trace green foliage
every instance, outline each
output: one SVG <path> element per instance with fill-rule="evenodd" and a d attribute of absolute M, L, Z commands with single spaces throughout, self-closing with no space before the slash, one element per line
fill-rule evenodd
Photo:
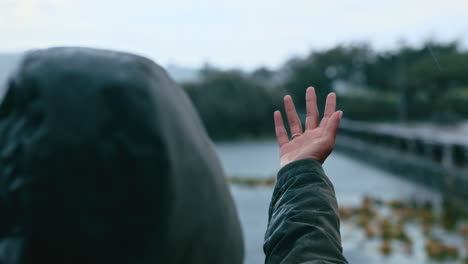
<path fill-rule="evenodd" d="M 442 96 L 438 102 L 439 103 L 438 108 L 442 110 L 457 116 L 464 117 L 468 117 L 468 86 L 463 88 L 456 88 L 450 90 Z"/>
<path fill-rule="evenodd" d="M 183 86 L 194 103 L 203 121 L 210 136 L 217 139 L 223 139 L 237 137 L 246 138 L 267 136 L 272 136 L 272 99 L 266 88 L 248 78 L 242 73 L 238 71 L 221 71 L 211 70 L 208 72 L 204 72 L 202 81 L 195 83 L 188 83 Z"/>
<path fill-rule="evenodd" d="M 344 95 L 340 95 L 338 103 L 340 108 L 346 113 L 346 117 L 350 117 L 355 120 L 376 121 L 384 121 L 393 120 L 397 117 L 398 97 L 390 93 L 378 92 L 366 90 L 356 90 Z"/>
<path fill-rule="evenodd" d="M 361 70 L 365 62 L 371 54 L 369 47 L 364 44 L 347 47 L 340 45 L 334 48 L 320 52 L 314 52 L 304 59 L 296 58 L 289 61 L 285 64 L 284 69 L 288 74 L 288 78 L 281 86 L 295 98 L 303 98 L 306 87 L 313 85 L 316 89 L 320 109 L 323 108 L 325 99 L 327 94 L 332 91 L 332 85 L 335 80 L 351 80 L 356 83 L 362 83 L 362 77 Z M 305 103 L 303 99 L 296 103 L 300 109 L 305 109 Z"/>
<path fill-rule="evenodd" d="M 394 51 L 376 52 L 364 43 L 345 46 L 341 45 L 325 50 L 313 52 L 303 58 L 298 57 L 290 59 L 277 71 L 265 68 L 260 68 L 250 73 L 235 70 L 223 71 L 210 68 L 203 69 L 200 81 L 183 85 L 200 113 L 210 135 L 217 139 L 274 136 L 272 114 L 275 109 L 282 109 L 282 97 L 288 93 L 292 95 L 299 113 L 305 113 L 305 89 L 309 86 L 315 86 L 317 93 L 319 109 L 323 109 L 326 95 L 331 91 L 338 93 L 338 108 L 344 110 L 345 118 L 371 121 L 424 120 L 453 121 L 468 118 L 468 52 L 460 49 L 458 43 L 442 43 L 428 42 L 420 47 L 412 47 L 404 45 Z"/>

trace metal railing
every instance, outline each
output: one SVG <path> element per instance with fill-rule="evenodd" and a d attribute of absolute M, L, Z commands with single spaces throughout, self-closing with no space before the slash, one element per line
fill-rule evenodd
<path fill-rule="evenodd" d="M 398 125 L 375 125 L 367 123 L 343 120 L 340 126 L 340 135 L 345 136 L 376 146 L 380 146 L 401 152 L 410 154 L 439 163 L 444 167 L 449 168 L 468 168 L 468 139 L 460 136 L 451 136 L 447 134 L 442 135 L 432 133 L 426 129 L 426 131 L 414 130 L 406 128 L 398 127 Z"/>

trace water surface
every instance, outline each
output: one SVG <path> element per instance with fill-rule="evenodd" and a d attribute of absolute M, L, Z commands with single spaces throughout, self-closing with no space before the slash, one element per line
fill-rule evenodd
<path fill-rule="evenodd" d="M 441 198 L 426 188 L 405 180 L 397 175 L 378 169 L 339 153 L 333 153 L 327 160 L 324 166 L 325 172 L 334 184 L 338 202 L 342 206 L 349 206 L 358 205 L 366 194 L 385 199 L 404 199 L 433 200 L 437 201 Z M 269 177 L 276 174 L 279 168 L 279 152 L 275 141 L 259 141 L 257 142 L 231 142 L 217 143 L 215 146 L 227 175 L 239 177 Z M 245 264 L 263 263 L 264 257 L 262 248 L 264 233 L 266 229 L 268 208 L 273 189 L 272 187 L 261 187 L 255 188 L 233 185 L 231 189 L 239 214 L 243 229 L 246 251 Z M 410 256 L 404 256 L 396 254 L 390 257 L 383 257 L 376 253 L 376 242 L 364 242 L 363 235 L 342 223 L 343 249 L 350 263 L 393 263 L 397 264 L 416 263 L 428 263 L 422 251 Z M 423 238 L 417 238 L 415 243 L 423 243 Z"/>

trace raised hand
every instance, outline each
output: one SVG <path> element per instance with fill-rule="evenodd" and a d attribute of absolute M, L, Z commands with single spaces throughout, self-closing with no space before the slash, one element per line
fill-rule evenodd
<path fill-rule="evenodd" d="M 282 167 L 291 162 L 303 159 L 313 159 L 323 163 L 332 151 L 334 147 L 336 136 L 343 111 L 336 111 L 336 94 L 330 93 L 327 97 L 324 115 L 319 123 L 319 112 L 317 107 L 315 90 L 313 87 L 309 87 L 306 92 L 306 106 L 307 110 L 306 127 L 305 131 L 303 131 L 302 125 L 296 111 L 292 98 L 288 95 L 284 97 L 284 101 L 285 109 L 290 128 L 291 140 L 289 139 L 288 134 L 285 128 L 281 114 L 278 110 L 274 112 L 275 129 L 276 135 L 280 149 L 280 163 Z"/>

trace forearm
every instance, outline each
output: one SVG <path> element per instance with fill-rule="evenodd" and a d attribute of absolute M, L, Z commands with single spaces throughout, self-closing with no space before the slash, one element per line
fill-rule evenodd
<path fill-rule="evenodd" d="M 301 160 L 290 163 L 278 172 L 278 180 L 273 195 L 269 210 L 269 222 L 265 237 L 264 249 L 266 256 L 266 263 L 347 263 L 346 259 L 343 257 L 339 229 L 339 219 L 336 199 L 332 184 L 324 173 L 320 163 L 313 160 Z"/>

